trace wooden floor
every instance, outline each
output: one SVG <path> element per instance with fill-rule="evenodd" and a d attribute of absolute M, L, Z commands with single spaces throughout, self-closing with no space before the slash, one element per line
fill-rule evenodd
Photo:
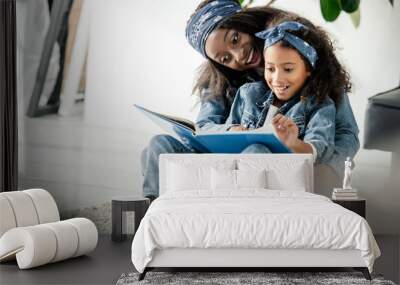
<path fill-rule="evenodd" d="M 131 241 L 129 240 L 120 243 L 112 242 L 109 236 L 100 236 L 98 245 L 95 251 L 88 255 L 28 270 L 19 270 L 15 262 L 11 262 L 0 264 L 0 285 L 19 284 L 103 284 L 115 284 L 121 274 L 125 272 L 133 272 L 134 268 L 131 262 L 130 253 Z M 399 284 L 399 278 L 400 266 L 399 259 L 400 255 L 399 242 L 400 240 L 398 236 L 378 236 L 376 238 L 382 252 L 382 256 L 375 262 L 374 273 L 378 273 L 383 274 L 385 278 L 393 281 Z"/>

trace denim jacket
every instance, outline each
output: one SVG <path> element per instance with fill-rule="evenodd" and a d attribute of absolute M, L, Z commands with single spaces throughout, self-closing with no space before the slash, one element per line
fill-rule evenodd
<path fill-rule="evenodd" d="M 358 137 L 359 130 L 352 111 L 347 94 L 343 94 L 339 104 L 336 109 L 335 122 L 335 130 L 333 154 L 331 156 L 325 163 L 332 167 L 339 176 L 343 175 L 345 157 L 354 157 L 358 150 L 360 145 Z M 229 114 L 230 106 L 225 104 L 222 100 L 217 97 L 212 98 L 214 99 L 206 100 L 202 103 L 198 117 L 196 121 L 196 128 L 203 130 L 226 130 L 231 126 L 227 121 Z M 252 88 L 258 88 L 261 90 L 268 90 L 264 83 L 258 83 Z M 208 90 L 205 90 L 203 94 L 206 96 L 210 95 Z M 297 124 L 301 126 L 299 120 L 295 118 Z M 304 129 L 301 131 L 305 137 Z"/>
<path fill-rule="evenodd" d="M 311 97 L 301 101 L 299 95 L 296 95 L 283 104 L 279 109 L 280 113 L 292 119 L 299 129 L 299 134 L 298 138 L 305 142 L 310 143 L 315 147 L 317 153 L 316 162 L 319 163 L 327 161 L 332 155 L 334 150 L 335 124 L 336 108 L 332 99 L 326 98 L 320 105 L 316 101 L 316 97 Z M 245 84 L 238 90 L 231 108 L 230 114 L 226 122 L 228 128 L 234 125 L 241 125 L 249 129 L 254 129 L 262 127 L 269 108 L 273 102 L 275 96 L 265 83 L 260 81 L 260 82 Z"/>

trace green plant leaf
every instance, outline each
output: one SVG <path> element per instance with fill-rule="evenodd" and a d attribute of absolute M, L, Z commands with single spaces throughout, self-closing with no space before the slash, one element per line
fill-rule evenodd
<path fill-rule="evenodd" d="M 239 0 L 240 5 L 243 7 L 247 7 L 252 4 L 253 0 L 246 0 L 248 1 L 244 0 Z"/>
<path fill-rule="evenodd" d="M 341 11 L 340 0 L 320 0 L 320 4 L 321 12 L 323 16 L 326 21 L 331 22 L 335 20 L 339 15 Z"/>
<path fill-rule="evenodd" d="M 360 20 L 361 16 L 360 13 L 360 9 L 358 9 L 354 12 L 349 14 L 351 18 L 353 25 L 356 28 L 358 28 L 360 24 Z"/>
<path fill-rule="evenodd" d="M 358 9 L 360 2 L 360 0 L 340 0 L 341 8 L 344 11 L 348 13 L 352 13 L 356 11 Z"/>

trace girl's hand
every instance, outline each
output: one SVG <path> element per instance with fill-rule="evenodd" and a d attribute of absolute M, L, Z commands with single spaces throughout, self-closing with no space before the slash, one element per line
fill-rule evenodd
<path fill-rule="evenodd" d="M 238 126 L 234 126 L 230 127 L 228 131 L 245 131 L 249 130 L 245 127 L 241 125 L 236 125 Z"/>
<path fill-rule="evenodd" d="M 291 118 L 283 116 L 282 114 L 277 114 L 272 120 L 272 124 L 275 130 L 277 135 L 282 142 L 283 143 L 289 148 L 291 149 L 296 146 L 296 145 L 298 141 L 299 130 L 297 126 L 293 121 Z"/>

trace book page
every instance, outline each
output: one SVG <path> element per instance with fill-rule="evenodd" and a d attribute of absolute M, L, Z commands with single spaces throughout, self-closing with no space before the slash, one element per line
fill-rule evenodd
<path fill-rule="evenodd" d="M 194 131 L 197 131 L 195 127 L 195 124 L 191 121 L 187 119 L 181 117 L 171 116 L 172 115 L 159 114 L 171 120 L 172 120 L 181 124 L 188 127 Z"/>
<path fill-rule="evenodd" d="M 268 112 L 266 116 L 266 118 L 264 122 L 263 127 L 272 124 L 272 120 L 274 116 L 278 113 L 279 109 L 279 108 L 274 105 L 270 105 Z"/>
<path fill-rule="evenodd" d="M 271 133 L 275 134 L 275 131 L 272 125 L 272 120 L 274 116 L 278 113 L 279 109 L 279 108 L 274 105 L 271 105 L 266 116 L 266 118 L 262 127 L 255 129 L 244 131 L 230 131 L 226 130 L 226 126 L 223 124 L 219 125 L 221 126 L 220 130 L 206 130 L 196 129 L 196 134 L 202 135 L 211 134 L 219 134 L 224 133 L 226 132 L 231 134 L 244 133 Z"/>
<path fill-rule="evenodd" d="M 225 125 L 221 123 L 221 129 L 219 130 L 206 130 L 196 129 L 196 134 L 199 135 L 219 134 L 239 134 L 258 133 L 262 133 L 275 134 L 275 131 L 272 125 L 273 124 L 268 124 L 256 129 L 252 129 L 244 131 L 231 131 L 225 130 Z"/>
<path fill-rule="evenodd" d="M 270 122 L 270 124 L 264 124 L 263 127 L 257 128 L 258 129 L 253 129 L 246 132 L 263 133 L 270 133 L 268 134 L 272 133 L 275 134 L 275 131 L 273 126 Z"/>
<path fill-rule="evenodd" d="M 160 119 L 169 122 L 167 121 L 173 122 L 176 126 L 176 124 L 180 125 L 189 129 L 194 133 L 195 131 L 195 127 L 194 123 L 187 119 L 169 115 L 162 114 L 145 108 L 136 104 L 133 106 L 144 113 L 144 114 L 157 123 L 159 123 Z M 159 118 L 155 120 L 154 120 L 155 118 Z"/>

